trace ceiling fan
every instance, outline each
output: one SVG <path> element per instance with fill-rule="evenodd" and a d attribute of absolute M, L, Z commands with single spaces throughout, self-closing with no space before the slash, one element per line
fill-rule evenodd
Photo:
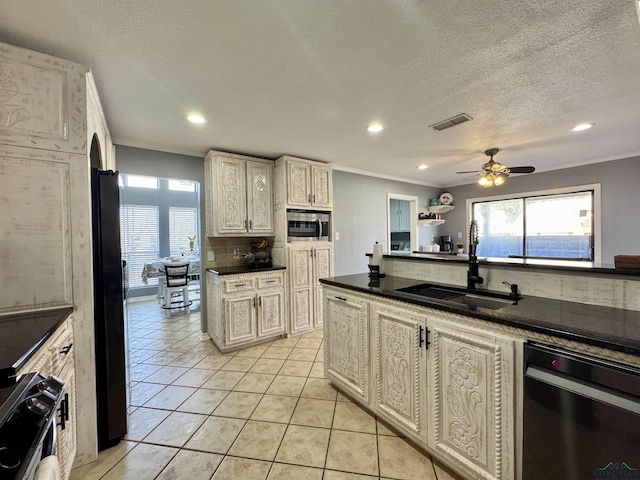
<path fill-rule="evenodd" d="M 510 174 L 523 174 L 532 173 L 535 171 L 535 167 L 531 166 L 509 167 L 505 166 L 500 163 L 493 160 L 493 156 L 499 152 L 499 148 L 493 148 L 485 151 L 485 154 L 490 157 L 490 160 L 486 163 L 482 165 L 481 171 L 471 171 L 455 172 L 458 174 L 465 174 L 474 173 L 482 175 L 478 183 L 484 187 L 497 186 L 503 184 L 505 180 Z"/>

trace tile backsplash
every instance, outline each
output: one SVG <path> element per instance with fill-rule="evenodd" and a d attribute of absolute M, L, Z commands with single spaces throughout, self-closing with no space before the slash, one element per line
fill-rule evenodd
<path fill-rule="evenodd" d="M 251 251 L 251 241 L 267 238 L 272 246 L 274 237 L 207 237 L 205 241 L 205 250 L 202 256 L 205 268 L 225 267 L 229 266 L 242 265 L 247 264 L 244 260 L 244 254 Z M 210 262 L 208 259 L 209 255 L 209 251 L 213 251 L 215 260 Z M 234 258 L 234 249 L 239 249 L 240 253 L 240 258 Z"/>

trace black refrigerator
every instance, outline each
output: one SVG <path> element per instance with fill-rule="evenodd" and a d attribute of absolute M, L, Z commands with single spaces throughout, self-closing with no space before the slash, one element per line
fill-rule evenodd
<path fill-rule="evenodd" d="M 127 431 L 126 364 L 125 344 L 126 340 L 126 328 L 124 319 L 123 274 L 120 234 L 118 172 L 104 171 L 93 168 L 91 174 L 93 238 L 94 312 L 95 338 L 98 449 L 103 450 L 117 444 Z"/>

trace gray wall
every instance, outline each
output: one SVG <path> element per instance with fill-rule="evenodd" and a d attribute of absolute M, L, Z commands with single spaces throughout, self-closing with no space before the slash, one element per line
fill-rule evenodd
<path fill-rule="evenodd" d="M 640 201 L 640 157 L 630 158 L 528 175 L 512 176 L 501 187 L 484 188 L 475 184 L 452 187 L 447 190 L 454 195 L 456 209 L 447 214 L 447 222 L 438 228 L 440 235 L 456 235 L 460 230 L 466 238 L 468 230 L 465 217 L 466 198 L 511 194 L 587 184 L 601 183 L 601 219 L 595 219 L 602 222 L 602 263 L 609 264 L 613 263 L 613 256 L 619 254 L 640 254 L 640 222 L 638 216 Z"/>
<path fill-rule="evenodd" d="M 368 261 L 364 254 L 372 252 L 372 245 L 377 241 L 382 244 L 385 252 L 387 248 L 387 193 L 413 195 L 418 197 L 418 212 L 427 212 L 427 206 L 430 198 L 436 197 L 444 190 L 435 188 L 365 176 L 334 170 L 333 177 L 334 210 L 333 229 L 340 234 L 340 239 L 334 242 L 334 275 L 341 275 L 366 272 Z M 436 234 L 436 229 L 432 227 L 419 227 L 419 244 L 430 243 L 431 236 Z"/>

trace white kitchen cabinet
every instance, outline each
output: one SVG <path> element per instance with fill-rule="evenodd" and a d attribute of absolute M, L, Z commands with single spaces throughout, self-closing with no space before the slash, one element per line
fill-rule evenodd
<path fill-rule="evenodd" d="M 290 287 L 290 318 L 289 333 L 294 334 L 321 327 L 323 323 L 322 300 L 322 288 L 319 282 L 319 278 L 325 278 L 333 276 L 333 245 L 329 242 L 294 242 L 288 248 L 288 263 Z"/>
<path fill-rule="evenodd" d="M 427 382 L 426 315 L 412 310 L 390 306 L 382 302 L 370 301 L 371 327 L 374 333 L 372 352 L 372 362 L 375 375 L 375 396 L 373 400 L 373 408 L 379 416 L 402 430 L 416 440 L 422 440 L 426 442 L 428 425 L 426 388 Z"/>
<path fill-rule="evenodd" d="M 65 396 L 63 400 L 64 408 L 69 413 L 65 416 L 64 427 L 60 419 L 61 411 L 57 412 L 57 423 L 56 454 L 60 464 L 62 479 L 69 478 L 72 466 L 75 458 L 77 445 L 77 432 L 76 391 L 74 357 L 73 317 L 68 317 L 31 357 L 20 370 L 17 374 L 17 378 L 23 375 L 36 371 L 46 377 L 53 375 L 58 377 L 64 384 Z"/>
<path fill-rule="evenodd" d="M 328 289 L 324 296 L 324 312 L 326 319 L 324 330 L 325 375 L 339 387 L 349 393 L 365 405 L 369 405 L 370 393 L 370 367 L 371 369 L 369 346 L 369 320 L 368 303 L 357 295 L 342 290 L 338 291 Z"/>
<path fill-rule="evenodd" d="M 205 219 L 207 236 L 273 235 L 273 162 L 239 155 L 210 151 L 205 158 Z"/>
<path fill-rule="evenodd" d="M 431 424 L 428 437 L 428 445 L 440 456 L 465 471 L 469 477 L 495 480 L 515 478 L 514 429 L 514 340 L 494 333 L 464 326 L 460 323 L 429 316 L 428 323 L 430 341 L 427 372 L 429 380 L 429 417 Z"/>
<path fill-rule="evenodd" d="M 277 168 L 283 168 L 285 173 L 284 178 L 286 189 L 286 197 L 284 201 L 287 208 L 306 208 L 326 210 L 333 207 L 332 188 L 332 169 L 328 165 L 317 162 L 287 156 L 283 156 L 276 161 Z"/>
<path fill-rule="evenodd" d="M 0 204 L 4 247 L 0 252 L 0 261 L 4 270 L 13 274 L 0 276 L 0 289 L 7 300 L 0 307 L 0 315 L 65 306 L 74 306 L 73 325 L 69 326 L 74 337 L 75 360 L 79 366 L 92 362 L 94 354 L 92 238 L 91 212 L 90 167 L 115 170 L 114 149 L 91 73 L 87 67 L 72 62 L 0 42 L 0 70 L 2 74 L 0 92 L 0 183 L 4 202 Z M 95 373 L 91 368 L 78 368 L 73 376 L 78 387 L 72 400 L 83 420 L 77 424 L 77 446 L 65 462 L 75 462 L 78 467 L 96 459 L 97 452 Z M 63 466 L 63 474 L 68 477 L 68 468 Z"/>
<path fill-rule="evenodd" d="M 469 326 L 469 318 L 324 284 L 324 326 L 325 372 L 328 379 L 361 405 L 404 434 L 422 448 L 436 456 L 467 478 L 494 480 L 512 480 L 516 478 L 515 414 L 517 401 L 515 392 L 522 380 L 517 374 L 515 353 L 521 341 L 498 332 L 490 327 Z M 374 382 L 370 392 L 370 381 Z"/>
<path fill-rule="evenodd" d="M 392 232 L 409 232 L 411 227 L 410 208 L 410 202 L 404 200 L 390 199 L 390 223 L 391 221 L 390 230 Z"/>
<path fill-rule="evenodd" d="M 218 275 L 212 272 L 207 271 L 207 315 L 208 333 L 216 346 L 223 352 L 229 351 L 255 344 L 280 336 L 285 333 L 286 321 L 285 270 L 248 273 L 233 275 Z"/>

